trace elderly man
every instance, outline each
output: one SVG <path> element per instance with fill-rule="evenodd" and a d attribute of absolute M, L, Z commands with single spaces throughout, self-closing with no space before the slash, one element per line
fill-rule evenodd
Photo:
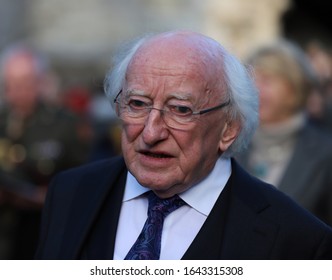
<path fill-rule="evenodd" d="M 329 227 L 298 206 L 291 200 L 273 187 L 248 175 L 230 156 L 245 147 L 257 125 L 258 97 L 252 80 L 244 67 L 217 42 L 200 34 L 183 31 L 174 31 L 143 38 L 125 52 L 124 56 L 118 58 L 113 70 L 106 80 L 106 90 L 123 125 L 122 138 L 123 157 L 111 159 L 62 173 L 55 178 L 50 188 L 44 213 L 40 242 L 36 257 L 40 259 L 312 259 L 332 258 L 332 232 Z"/>

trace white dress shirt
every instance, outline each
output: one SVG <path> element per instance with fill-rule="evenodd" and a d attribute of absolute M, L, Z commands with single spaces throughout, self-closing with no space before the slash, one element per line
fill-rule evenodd
<path fill-rule="evenodd" d="M 214 205 L 216 201 L 226 184 L 231 174 L 231 166 L 230 159 L 226 159 L 221 157 L 217 161 L 213 169 L 203 181 L 178 195 L 187 203 L 167 216 L 164 222 L 162 235 L 160 259 L 173 260 L 180 259 L 184 254 L 196 236 Z M 132 174 L 128 172 L 127 178 L 115 243 L 114 258 L 119 260 L 124 259 L 130 249 L 135 242 L 142 229 L 147 217 L 148 201 L 146 197 L 141 195 L 150 190 L 139 184 Z"/>

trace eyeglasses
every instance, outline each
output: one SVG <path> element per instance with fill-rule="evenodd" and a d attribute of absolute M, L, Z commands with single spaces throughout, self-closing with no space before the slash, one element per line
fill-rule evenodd
<path fill-rule="evenodd" d="M 160 111 L 164 121 L 166 125 L 172 128 L 182 130 L 186 129 L 190 123 L 194 121 L 198 116 L 220 109 L 229 105 L 231 100 L 229 100 L 214 107 L 209 108 L 199 111 L 194 111 L 191 107 L 183 105 L 177 104 L 166 104 L 163 109 L 154 108 L 152 105 L 150 100 L 144 97 L 138 96 L 132 96 L 121 98 L 120 97 L 122 90 L 119 91 L 113 102 L 118 104 L 117 111 L 117 115 L 123 120 L 135 124 L 140 124 L 144 123 L 151 110 L 156 110 Z"/>

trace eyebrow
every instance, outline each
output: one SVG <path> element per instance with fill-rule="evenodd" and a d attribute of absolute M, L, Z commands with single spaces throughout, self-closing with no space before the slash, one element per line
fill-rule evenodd
<path fill-rule="evenodd" d="M 169 97 L 172 98 L 174 98 L 185 101 L 192 101 L 193 99 L 193 95 L 190 93 L 186 93 L 172 92 L 174 93 L 170 93 Z"/>
<path fill-rule="evenodd" d="M 192 96 L 193 97 L 192 93 L 188 92 L 189 93 L 177 92 L 172 92 L 166 97 L 169 99 L 175 98 L 179 100 L 187 101 L 191 101 L 193 100 Z M 144 91 L 142 90 L 130 89 L 126 91 L 126 95 L 136 95 L 140 96 L 149 97 L 147 93 Z"/>
<path fill-rule="evenodd" d="M 138 90 L 132 89 L 131 90 L 127 90 L 126 93 L 126 95 L 136 95 L 145 96 L 148 94 L 142 90 Z"/>

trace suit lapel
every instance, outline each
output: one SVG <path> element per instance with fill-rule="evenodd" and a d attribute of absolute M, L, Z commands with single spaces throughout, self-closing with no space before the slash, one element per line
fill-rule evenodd
<path fill-rule="evenodd" d="M 63 240 L 67 241 L 62 243 L 62 254 L 60 257 L 64 259 L 76 259 L 80 257 L 83 244 L 87 238 L 93 224 L 96 220 L 103 205 L 114 185 L 116 185 L 119 179 L 125 180 L 125 166 L 123 160 L 113 161 L 104 169 L 99 172 L 99 177 L 97 173 L 93 178 L 87 174 L 83 176 L 81 182 L 78 182 L 79 186 L 73 200 L 71 210 L 67 222 Z M 119 215 L 121 204 L 121 197 L 119 197 L 117 210 Z M 124 188 L 124 183 L 121 187 Z"/>
<path fill-rule="evenodd" d="M 269 218 L 274 215 L 268 202 L 263 193 L 252 187 L 253 184 L 261 184 L 246 173 L 232 160 L 232 175 L 199 233 L 183 257 L 183 259 L 259 259 L 268 258 L 278 230 L 275 220 Z"/>
<path fill-rule="evenodd" d="M 257 187 L 261 183 L 244 173 L 244 171 L 238 167 L 236 167 L 234 179 L 232 183 L 233 187 L 231 197 L 229 212 L 227 219 L 221 256 L 222 259 L 268 259 L 278 232 L 279 227 L 276 222 L 278 218 L 273 209 L 270 205 L 265 196 L 259 189 L 253 187 L 254 183 Z M 269 186 L 264 185 L 265 188 Z"/>
<path fill-rule="evenodd" d="M 187 260 L 203 260 L 220 259 L 221 248 L 225 225 L 225 221 L 228 213 L 229 206 L 228 204 L 230 195 L 231 187 L 229 182 L 225 187 L 202 227 L 192 243 L 182 258 L 182 259 Z"/>
<path fill-rule="evenodd" d="M 120 214 L 122 202 L 122 198 L 124 193 L 124 189 L 126 178 L 126 168 L 115 184 L 115 188 L 114 186 L 107 195 L 107 197 L 94 222 L 93 225 L 89 231 L 89 237 L 84 241 L 84 245 L 82 248 L 82 252 L 79 256 L 83 259 L 113 259 L 113 255 L 114 251 L 115 241 L 117 230 L 118 222 Z"/>

